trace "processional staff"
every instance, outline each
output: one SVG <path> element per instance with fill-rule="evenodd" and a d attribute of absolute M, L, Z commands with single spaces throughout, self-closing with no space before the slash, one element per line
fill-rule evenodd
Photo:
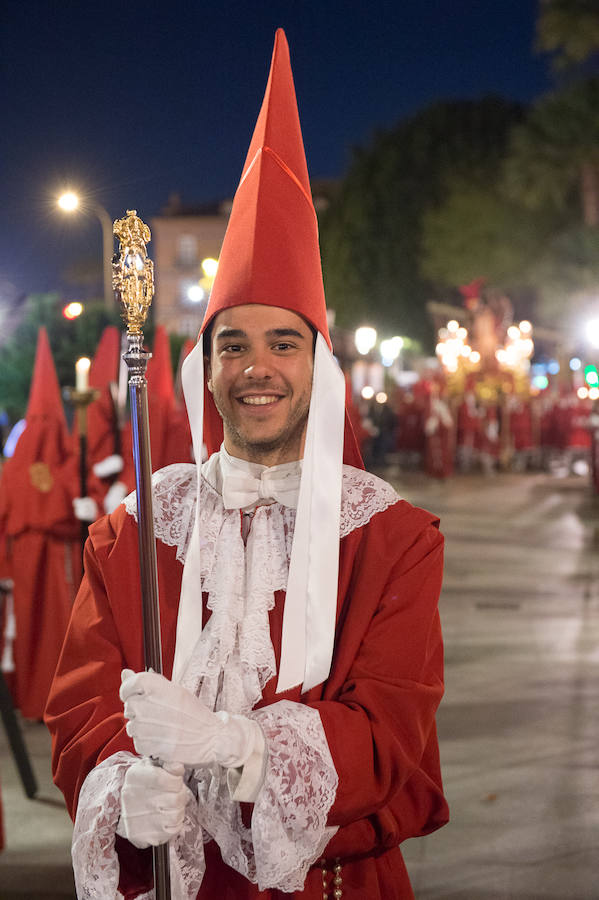
<path fill-rule="evenodd" d="M 120 243 L 120 254 L 113 260 L 113 288 L 119 295 L 124 307 L 123 313 L 127 324 L 127 350 L 123 357 L 129 369 L 129 388 L 137 498 L 139 558 L 140 564 L 144 658 L 146 669 L 162 674 L 162 663 L 156 549 L 153 518 L 149 427 L 146 370 L 151 354 L 143 348 L 143 327 L 154 293 L 153 263 L 147 256 L 146 244 L 151 238 L 150 229 L 137 215 L 135 210 L 127 210 L 126 216 L 114 222 L 114 232 Z M 171 900 L 168 843 L 153 848 L 155 894 L 156 900 Z"/>

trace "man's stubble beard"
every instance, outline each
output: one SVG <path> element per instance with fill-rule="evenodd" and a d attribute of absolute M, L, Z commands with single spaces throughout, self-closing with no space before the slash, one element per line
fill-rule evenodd
<path fill-rule="evenodd" d="M 311 392 L 307 398 L 303 394 L 291 411 L 290 417 L 285 424 L 276 435 L 269 438 L 259 439 L 261 438 L 251 439 L 245 435 L 227 413 L 225 406 L 221 401 L 218 390 L 213 389 L 213 399 L 216 407 L 222 419 L 226 430 L 236 445 L 246 451 L 250 457 L 270 454 L 276 451 L 285 451 L 296 442 L 301 446 L 303 436 L 306 428 L 310 404 Z"/>

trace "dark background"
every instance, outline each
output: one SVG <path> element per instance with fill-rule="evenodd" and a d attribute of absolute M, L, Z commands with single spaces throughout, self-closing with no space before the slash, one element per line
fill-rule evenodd
<path fill-rule="evenodd" d="M 416 0 L 373 4 L 354 0 L 304 0 L 266 3 L 142 2 L 5 2 L 0 47 L 2 118 L 0 133 L 0 290 L 27 292 L 65 288 L 61 277 L 68 265 L 100 257 L 101 227 L 90 211 L 67 216 L 56 209 L 55 198 L 65 186 L 74 186 L 91 203 L 101 203 L 114 219 L 132 206 L 147 220 L 158 213 L 174 190 L 189 204 L 233 195 L 266 82 L 275 28 L 284 26 L 289 41 L 309 167 L 312 177 L 340 176 L 346 170 L 353 146 L 366 144 L 376 127 L 387 127 L 438 98 L 473 98 L 492 92 L 527 102 L 550 88 L 547 61 L 532 53 L 537 0 L 479 0 L 475 2 Z"/>

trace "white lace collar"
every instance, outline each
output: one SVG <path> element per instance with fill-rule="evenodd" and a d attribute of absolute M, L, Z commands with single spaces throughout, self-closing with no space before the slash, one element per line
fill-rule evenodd
<path fill-rule="evenodd" d="M 162 469 L 152 474 L 155 537 L 162 543 L 176 548 L 176 557 L 183 564 L 185 560 L 195 514 L 197 490 L 197 470 L 195 464 L 177 463 Z M 340 528 L 340 538 L 344 538 L 356 529 L 367 525 L 372 517 L 398 501 L 400 497 L 390 485 L 371 473 L 344 464 Z M 222 503 L 215 502 L 220 498 L 220 493 L 214 483 L 213 467 L 216 463 L 216 453 L 201 468 L 200 491 L 213 496 L 216 508 L 222 510 Z M 128 514 L 137 521 L 136 493 L 132 492 L 122 501 Z"/>

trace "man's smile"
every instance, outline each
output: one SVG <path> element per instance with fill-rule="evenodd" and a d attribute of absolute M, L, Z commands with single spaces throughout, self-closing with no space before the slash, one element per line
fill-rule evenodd
<path fill-rule="evenodd" d="M 241 402 L 245 404 L 256 405 L 264 405 L 271 404 L 277 401 L 280 398 L 273 396 L 249 396 L 241 398 Z"/>

